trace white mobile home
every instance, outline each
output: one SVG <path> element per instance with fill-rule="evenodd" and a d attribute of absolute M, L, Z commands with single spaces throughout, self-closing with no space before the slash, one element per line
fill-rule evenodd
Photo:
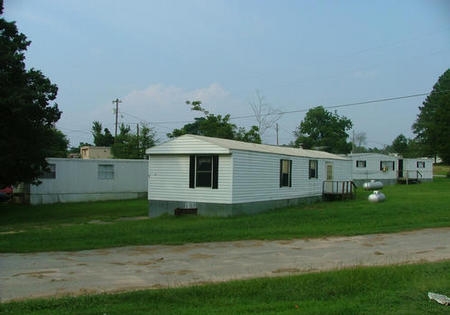
<path fill-rule="evenodd" d="M 145 197 L 147 194 L 148 164 L 148 160 L 129 160 L 107 159 L 86 160 L 80 159 L 48 158 L 50 171 L 45 173 L 40 179 L 41 185 L 29 185 L 25 192 L 27 198 L 32 205 L 62 202 L 70 202 L 127 199 Z"/>
<path fill-rule="evenodd" d="M 382 181 L 386 185 L 394 184 L 398 182 L 405 182 L 403 183 L 426 181 L 431 181 L 433 177 L 433 172 L 432 170 L 433 164 L 431 159 L 421 158 L 404 158 L 397 156 L 374 153 L 358 153 L 356 154 L 351 154 L 352 162 L 352 174 L 354 182 L 361 186 L 365 182 L 372 180 Z"/>
<path fill-rule="evenodd" d="M 347 158 L 324 152 L 266 145 L 192 135 L 185 135 L 145 151 L 149 156 L 149 184 L 148 188 L 149 214 L 152 217 L 167 213 L 173 215 L 176 209 L 194 209 L 198 214 L 207 215 L 227 216 L 245 213 L 254 213 L 270 209 L 287 206 L 322 198 L 323 181 L 328 180 L 351 180 L 351 161 Z"/>
<path fill-rule="evenodd" d="M 417 181 L 421 182 L 433 180 L 433 159 L 423 158 L 403 158 L 399 157 L 398 162 L 399 167 L 398 172 L 398 180 L 406 183 Z"/>
<path fill-rule="evenodd" d="M 354 182 L 358 184 L 358 186 L 362 186 L 363 183 L 372 180 L 382 181 L 386 185 L 391 185 L 397 183 L 398 157 L 375 153 L 356 153 L 349 155 L 352 159 L 352 178 Z"/>

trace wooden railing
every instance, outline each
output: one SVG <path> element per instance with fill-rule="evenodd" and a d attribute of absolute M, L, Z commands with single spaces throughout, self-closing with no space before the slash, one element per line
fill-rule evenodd
<path fill-rule="evenodd" d="M 356 191 L 357 187 L 353 181 L 339 181 L 327 180 L 323 182 L 323 196 L 324 200 L 337 200 L 354 199 L 356 195 Z"/>
<path fill-rule="evenodd" d="M 412 183 L 416 183 L 420 182 L 420 178 L 421 180 L 423 176 L 422 173 L 418 170 L 403 170 L 402 172 L 403 176 L 402 177 L 398 177 L 398 182 L 401 183 L 405 183 L 407 184 Z"/>

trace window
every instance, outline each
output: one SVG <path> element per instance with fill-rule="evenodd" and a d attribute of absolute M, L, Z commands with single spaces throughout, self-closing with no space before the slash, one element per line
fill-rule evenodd
<path fill-rule="evenodd" d="M 98 167 L 98 179 L 102 180 L 113 179 L 114 179 L 114 165 L 110 164 L 99 164 Z"/>
<path fill-rule="evenodd" d="M 309 178 L 318 178 L 318 160 L 309 160 Z"/>
<path fill-rule="evenodd" d="M 219 162 L 218 155 L 190 155 L 190 175 L 189 186 L 190 188 L 201 187 L 207 187 L 215 189 L 219 188 L 218 187 L 218 164 Z"/>
<path fill-rule="evenodd" d="M 395 169 L 394 164 L 395 166 L 394 161 L 380 161 L 380 170 L 384 172 L 390 171 L 394 171 Z"/>
<path fill-rule="evenodd" d="M 45 169 L 40 177 L 40 178 L 45 179 L 55 179 L 56 177 L 56 164 L 48 164 L 48 165 L 47 169 Z"/>
<path fill-rule="evenodd" d="M 366 161 L 364 160 L 357 160 L 356 163 L 356 167 L 359 168 L 366 168 Z"/>
<path fill-rule="evenodd" d="M 280 187 L 291 187 L 292 185 L 292 161 L 290 160 L 282 160 L 284 159 L 280 160 Z"/>
<path fill-rule="evenodd" d="M 425 168 L 425 162 L 423 161 L 417 161 L 417 168 Z"/>

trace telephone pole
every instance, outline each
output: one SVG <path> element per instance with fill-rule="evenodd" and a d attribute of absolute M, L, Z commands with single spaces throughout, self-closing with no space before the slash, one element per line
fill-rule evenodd
<path fill-rule="evenodd" d="M 118 111 L 119 113 L 118 109 L 119 103 L 122 103 L 122 101 L 117 98 L 111 102 L 116 105 L 115 110 L 115 133 L 114 138 L 115 140 L 117 136 L 118 122 Z"/>
<path fill-rule="evenodd" d="M 277 122 L 276 124 L 276 144 L 278 147 L 279 143 L 279 126 Z"/>

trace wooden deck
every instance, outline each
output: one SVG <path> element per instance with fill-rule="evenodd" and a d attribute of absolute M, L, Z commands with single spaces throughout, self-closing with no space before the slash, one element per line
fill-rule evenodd
<path fill-rule="evenodd" d="M 397 178 L 397 182 L 400 184 L 407 184 L 405 185 L 411 184 L 415 184 L 420 183 L 421 177 L 422 179 L 422 173 L 419 171 L 411 171 L 405 170 L 401 173 L 403 173 L 403 176 Z"/>
<path fill-rule="evenodd" d="M 356 196 L 356 191 L 357 185 L 352 181 L 336 181 L 328 180 L 323 182 L 323 200 L 328 201 L 339 200 L 343 200 L 354 199 Z"/>

